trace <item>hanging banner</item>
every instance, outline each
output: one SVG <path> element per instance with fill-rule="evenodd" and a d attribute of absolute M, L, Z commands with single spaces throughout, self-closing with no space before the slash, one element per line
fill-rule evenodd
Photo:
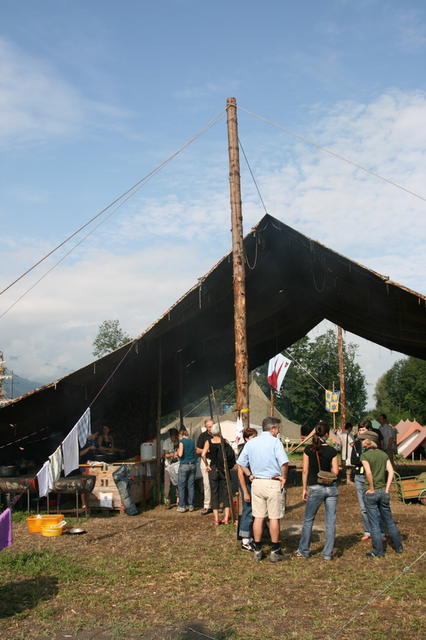
<path fill-rule="evenodd" d="M 337 413 L 339 410 L 339 406 L 340 392 L 336 391 L 326 390 L 325 393 L 325 408 L 327 412 L 333 413 Z"/>
<path fill-rule="evenodd" d="M 278 393 L 280 391 L 282 383 L 292 361 L 290 359 L 286 358 L 280 353 L 273 358 L 269 361 L 268 369 L 268 373 L 267 380 L 270 386 Z"/>

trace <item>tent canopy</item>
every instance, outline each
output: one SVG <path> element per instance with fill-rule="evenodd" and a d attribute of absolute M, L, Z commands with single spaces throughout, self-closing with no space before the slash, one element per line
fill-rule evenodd
<path fill-rule="evenodd" d="M 53 383 L 9 403 L 0 412 L 0 459 L 10 448 L 2 448 L 3 444 L 32 434 L 57 432 L 59 438 L 70 429 L 109 379 L 102 392 L 91 407 L 94 426 L 107 422 L 112 428 L 118 444 L 134 451 L 140 442 L 154 435 L 159 397 L 163 415 L 176 409 L 179 405 L 205 395 L 211 387 L 219 388 L 234 378 L 233 295 L 231 254 L 228 254 L 157 321 L 131 343 Z M 324 318 L 355 334 L 395 351 L 426 360 L 426 301 L 424 296 L 409 290 L 311 240 L 267 214 L 243 241 L 246 257 L 247 336 L 250 368 L 258 366 L 305 335 Z"/>

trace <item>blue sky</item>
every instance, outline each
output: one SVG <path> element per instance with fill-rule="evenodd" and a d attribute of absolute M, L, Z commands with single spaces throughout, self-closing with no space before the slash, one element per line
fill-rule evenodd
<path fill-rule="evenodd" d="M 236 2 L 181 0 L 111 2 L 3 0 L 0 11 L 0 206 L 2 269 L 0 284 L 5 285 L 41 255 L 165 159 L 222 110 L 229 95 L 238 98 L 240 137 L 260 186 L 269 213 L 353 259 L 423 293 L 426 262 L 424 254 L 425 203 L 324 154 L 242 111 L 244 106 L 425 196 L 426 144 L 426 95 L 425 91 L 426 9 L 424 2 L 358 0 Z M 226 125 L 223 119 L 155 177 L 1 320 L 1 347 L 16 373 L 38 379 L 51 380 L 91 360 L 91 344 L 101 320 L 118 317 L 128 333 L 138 335 L 230 248 Z M 361 356 L 372 390 L 375 380 L 398 356 L 361 341 Z M 246 169 L 242 169 L 245 229 L 250 229 L 264 214 Z M 65 250 L 0 298 L 0 314 L 59 258 Z"/>

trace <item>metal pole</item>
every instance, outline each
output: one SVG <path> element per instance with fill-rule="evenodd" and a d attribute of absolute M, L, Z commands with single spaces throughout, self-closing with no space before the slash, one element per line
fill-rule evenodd
<path fill-rule="evenodd" d="M 249 385 L 246 325 L 245 261 L 243 239 L 240 174 L 237 113 L 236 98 L 227 98 L 227 119 L 230 191 L 232 243 L 233 271 L 234 311 L 235 366 L 236 392 L 236 406 L 245 426 L 249 426 Z"/>
<path fill-rule="evenodd" d="M 346 414 L 346 396 L 345 373 L 344 351 L 343 342 L 343 336 L 342 329 L 339 325 L 337 328 L 338 346 L 339 375 L 340 385 L 340 395 L 341 417 L 341 428 L 344 429 L 346 422 L 347 415 Z"/>

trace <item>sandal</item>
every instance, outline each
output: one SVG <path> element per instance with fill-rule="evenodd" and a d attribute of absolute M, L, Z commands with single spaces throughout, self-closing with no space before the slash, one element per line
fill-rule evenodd
<path fill-rule="evenodd" d="M 214 520 L 214 526 L 218 526 L 222 524 L 222 522 L 218 520 Z"/>
<path fill-rule="evenodd" d="M 222 524 L 226 525 L 230 524 L 230 520 L 225 520 L 225 519 L 221 521 L 220 524 Z"/>

